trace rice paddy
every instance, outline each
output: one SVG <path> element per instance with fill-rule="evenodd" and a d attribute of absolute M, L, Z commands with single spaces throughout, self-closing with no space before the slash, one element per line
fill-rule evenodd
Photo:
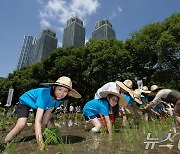
<path fill-rule="evenodd" d="M 82 114 L 62 114 L 57 116 L 53 115 L 51 118 L 51 121 L 47 128 L 44 130 L 43 134 L 45 146 L 45 150 L 43 152 L 38 150 L 34 133 L 34 119 L 32 116 L 27 122 L 33 124 L 25 127 L 24 131 L 15 138 L 8 146 L 3 143 L 5 137 L 9 131 L 14 125 L 16 121 L 16 117 L 9 117 L 0 120 L 0 152 L 7 153 L 18 153 L 22 154 L 27 153 L 54 153 L 73 154 L 75 153 L 90 154 L 113 153 L 111 154 L 120 153 L 180 153 L 179 142 L 179 135 L 173 139 L 173 135 L 180 131 L 176 125 L 173 117 L 170 117 L 162 119 L 152 119 L 148 122 L 142 119 L 138 119 L 140 120 L 123 127 L 122 124 L 122 118 L 117 118 L 115 123 L 113 126 L 113 134 L 111 139 L 104 129 L 100 133 L 94 134 L 89 131 L 92 126 L 90 123 L 86 123 Z M 154 144 L 153 150 L 152 148 L 151 150 L 153 142 Z M 171 146 L 164 146 L 166 145 L 173 145 Z"/>

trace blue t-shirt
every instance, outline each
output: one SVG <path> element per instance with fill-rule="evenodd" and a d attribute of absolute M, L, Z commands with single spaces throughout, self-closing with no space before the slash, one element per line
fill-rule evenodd
<path fill-rule="evenodd" d="M 162 112 L 165 107 L 163 104 L 159 104 L 155 106 L 154 105 L 154 110 L 158 112 Z"/>
<path fill-rule="evenodd" d="M 53 98 L 50 94 L 50 88 L 36 88 L 38 89 L 33 89 L 26 92 L 19 98 L 19 103 L 22 104 L 26 105 L 30 107 L 35 110 L 37 110 L 37 108 L 42 108 L 40 109 L 46 110 L 51 108 L 55 108 L 59 107 L 62 103 L 62 101 L 58 101 L 54 102 L 53 99 Z"/>
<path fill-rule="evenodd" d="M 131 107 L 132 106 L 135 104 L 136 104 L 136 103 L 129 94 L 123 94 L 123 96 Z"/>
<path fill-rule="evenodd" d="M 142 102 L 142 104 L 140 104 L 140 107 L 143 107 L 147 105 L 148 104 L 149 104 L 148 98 L 145 94 L 144 96 L 142 93 L 140 98 Z"/>
<path fill-rule="evenodd" d="M 108 116 L 109 114 L 109 105 L 107 100 L 105 99 L 94 99 L 86 103 L 83 109 L 83 114 L 86 116 L 91 116 L 101 114 L 105 116 Z"/>

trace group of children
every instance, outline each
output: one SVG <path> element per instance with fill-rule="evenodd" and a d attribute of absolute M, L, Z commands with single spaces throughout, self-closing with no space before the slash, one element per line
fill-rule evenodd
<path fill-rule="evenodd" d="M 121 116 L 123 119 L 123 125 L 127 125 L 128 119 L 127 114 L 132 114 L 135 118 L 139 119 L 141 115 L 140 113 L 141 111 L 146 119 L 148 115 L 148 110 L 152 109 L 156 105 L 163 102 L 167 102 L 166 105 L 170 105 L 169 109 L 171 108 L 171 112 L 168 110 L 171 115 L 173 108 L 170 103 L 174 104 L 174 114 L 178 124 L 180 125 L 180 93 L 177 91 L 169 89 L 162 89 L 155 85 L 151 86 L 151 91 L 148 91 L 148 88 L 144 86 L 142 89 L 133 90 L 133 84 L 131 80 L 126 80 L 123 82 L 117 81 L 108 83 L 99 88 L 95 94 L 94 99 L 89 101 L 84 105 L 83 112 L 86 121 L 90 121 L 94 126 L 91 130 L 91 132 L 96 133 L 100 131 L 104 125 L 107 130 L 110 137 L 112 134 L 112 123 L 114 123 L 116 118 Z M 81 95 L 77 91 L 72 88 L 72 82 L 70 78 L 65 76 L 61 76 L 55 83 L 43 83 L 42 85 L 47 86 L 43 88 L 33 89 L 23 94 L 19 99 L 19 103 L 17 107 L 17 115 L 18 119 L 16 124 L 14 128 L 8 133 L 5 139 L 5 143 L 9 143 L 14 137 L 22 131 L 26 124 L 27 119 L 29 115 L 29 111 L 31 108 L 36 111 L 35 122 L 35 133 L 37 142 L 40 150 L 44 150 L 44 144 L 42 134 L 43 129 L 47 126 L 52 111 L 60 106 L 65 99 L 69 96 L 76 98 L 81 98 Z M 155 95 L 155 97 L 150 103 L 148 100 L 148 95 Z"/>

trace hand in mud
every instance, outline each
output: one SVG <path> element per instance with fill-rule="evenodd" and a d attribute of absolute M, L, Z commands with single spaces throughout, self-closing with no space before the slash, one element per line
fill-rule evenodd
<path fill-rule="evenodd" d="M 44 150 L 45 146 L 43 142 L 39 142 L 39 148 L 42 152 Z"/>

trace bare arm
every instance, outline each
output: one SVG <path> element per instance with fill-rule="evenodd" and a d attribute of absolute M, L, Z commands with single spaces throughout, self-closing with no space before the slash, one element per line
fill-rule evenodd
<path fill-rule="evenodd" d="M 151 109 L 151 110 L 155 115 L 160 116 L 160 114 L 153 109 Z"/>
<path fill-rule="evenodd" d="M 107 126 L 108 131 L 111 136 L 112 134 L 112 127 L 111 122 L 109 116 L 105 116 L 105 119 Z"/>
<path fill-rule="evenodd" d="M 37 142 L 39 145 L 40 150 L 43 150 L 44 149 L 44 145 L 42 135 L 42 130 L 41 126 L 44 110 L 39 108 L 38 108 L 36 113 L 35 122 L 35 133 Z"/>
<path fill-rule="evenodd" d="M 51 113 L 53 110 L 53 108 L 51 109 L 46 110 L 46 111 L 43 116 L 42 127 L 42 129 L 46 128 L 50 118 Z"/>
<path fill-rule="evenodd" d="M 146 105 L 143 109 L 146 110 L 154 106 L 155 105 L 152 101 L 152 103 Z"/>

